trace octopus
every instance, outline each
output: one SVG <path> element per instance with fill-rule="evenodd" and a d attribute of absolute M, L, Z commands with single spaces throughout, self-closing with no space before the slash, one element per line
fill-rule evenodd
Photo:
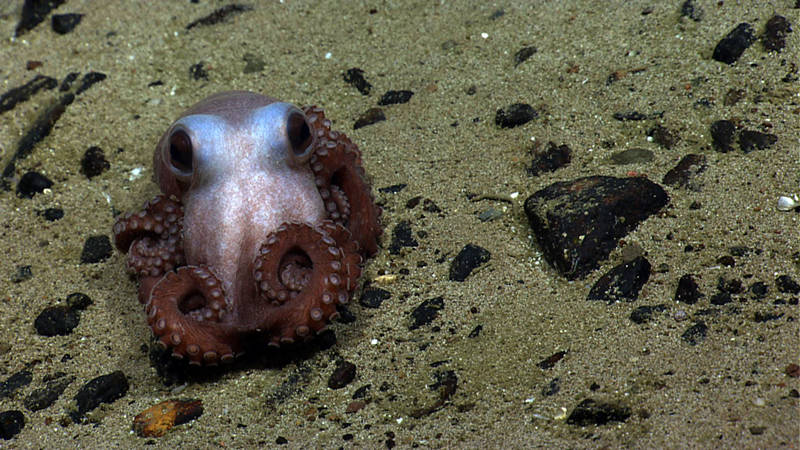
<path fill-rule="evenodd" d="M 231 362 L 244 352 L 246 340 L 260 338 L 264 346 L 278 346 L 304 341 L 325 329 L 337 314 L 337 305 L 346 305 L 354 294 L 365 258 L 377 253 L 381 232 L 380 208 L 375 204 L 357 146 L 344 134 L 333 130 L 320 107 L 299 107 L 251 92 L 232 91 L 215 94 L 189 108 L 168 128 L 156 146 L 153 159 L 155 179 L 162 193 L 146 203 L 141 211 L 121 215 L 112 228 L 116 248 L 127 254 L 127 266 L 138 281 L 138 294 L 157 345 L 193 365 L 214 365 Z"/>

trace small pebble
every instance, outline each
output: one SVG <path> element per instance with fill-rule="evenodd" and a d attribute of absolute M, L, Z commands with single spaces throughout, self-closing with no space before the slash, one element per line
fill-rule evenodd
<path fill-rule="evenodd" d="M 141 412 L 134 418 L 133 425 L 133 430 L 141 437 L 162 437 L 171 429 L 175 426 L 187 423 L 199 417 L 204 413 L 202 400 L 192 399 L 190 400 L 169 400 L 163 401 Z"/>
<path fill-rule="evenodd" d="M 347 361 L 340 361 L 328 379 L 328 387 L 332 389 L 339 389 L 346 386 L 351 382 L 352 382 L 356 375 L 356 365 Z"/>

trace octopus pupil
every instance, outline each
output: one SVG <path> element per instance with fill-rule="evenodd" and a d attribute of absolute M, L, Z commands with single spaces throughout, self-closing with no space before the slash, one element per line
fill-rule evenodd
<path fill-rule="evenodd" d="M 169 149 L 170 153 L 170 158 L 173 166 L 180 171 L 185 172 L 190 172 L 192 169 L 192 147 L 190 138 L 184 131 L 178 130 L 171 136 Z"/>
<path fill-rule="evenodd" d="M 293 113 L 288 117 L 287 129 L 288 135 L 293 153 L 298 156 L 303 156 L 309 149 L 311 141 L 311 133 L 308 125 L 303 115 L 298 113 Z"/>

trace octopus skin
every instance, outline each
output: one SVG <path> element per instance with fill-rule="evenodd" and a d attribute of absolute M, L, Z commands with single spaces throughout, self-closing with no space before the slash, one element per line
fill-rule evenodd
<path fill-rule="evenodd" d="M 118 217 L 113 229 L 116 248 L 127 253 L 127 266 L 139 281 L 138 296 L 158 345 L 196 366 L 230 362 L 243 352 L 246 340 L 257 336 L 273 346 L 304 340 L 323 330 L 336 313 L 336 306 L 346 304 L 354 293 L 364 258 L 376 254 L 381 233 L 380 208 L 375 204 L 362 165 L 360 150 L 343 134 L 332 130 L 322 110 L 313 106 L 302 108 L 251 92 L 229 91 L 210 96 L 184 112 L 166 131 L 154 151 L 154 175 L 163 194 L 144 204 L 143 210 Z"/>

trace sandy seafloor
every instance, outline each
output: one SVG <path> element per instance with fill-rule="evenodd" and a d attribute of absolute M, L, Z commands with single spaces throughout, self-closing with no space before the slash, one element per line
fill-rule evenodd
<path fill-rule="evenodd" d="M 142 2 L 69 0 L 54 12 L 86 15 L 72 34 L 56 35 L 47 22 L 12 40 L 22 1 L 0 5 L 0 91 L 4 92 L 42 73 L 61 80 L 70 72 L 100 71 L 109 77 L 79 96 L 30 156 L 17 163 L 17 175 L 33 169 L 55 181 L 51 189 L 28 200 L 0 192 L 0 340 L 7 349 L 0 357 L 0 381 L 30 365 L 34 382 L 0 402 L 0 411 L 20 409 L 28 421 L 21 433 L 0 448 L 253 448 L 287 440 L 285 448 L 387 448 L 461 448 L 796 448 L 800 445 L 797 389 L 800 381 L 783 373 L 800 351 L 796 297 L 776 290 L 778 274 L 800 279 L 800 213 L 776 211 L 777 197 L 800 192 L 800 82 L 781 82 L 800 55 L 799 11 L 793 1 L 698 1 L 705 14 L 699 23 L 680 16 L 680 1 L 452 1 L 250 1 L 252 9 L 223 23 L 186 30 L 185 26 L 226 3 L 177 1 Z M 150 166 L 154 144 L 176 115 L 208 94 L 227 89 L 250 89 L 300 104 L 316 103 L 359 145 L 378 200 L 383 206 L 384 246 L 366 267 L 364 277 L 393 295 L 375 310 L 352 303 L 355 323 L 333 323 L 337 344 L 277 368 L 242 365 L 174 391 L 158 377 L 144 349 L 151 336 L 120 253 L 96 265 L 78 263 L 86 237 L 111 233 L 114 211 L 131 211 L 157 193 Z M 650 218 L 624 240 L 642 248 L 655 269 L 636 303 L 607 304 L 585 300 L 593 281 L 622 259 L 619 249 L 587 279 L 567 282 L 542 259 L 521 208 L 525 197 L 551 183 L 594 174 L 624 176 L 634 170 L 657 182 L 688 152 L 706 155 L 708 167 L 698 178 L 700 191 L 667 187 L 671 200 L 667 212 Z M 769 53 L 756 41 L 732 67 L 710 59 L 715 44 L 739 22 L 751 22 L 759 33 L 774 13 L 786 16 L 795 26 L 782 53 Z M 139 438 L 130 429 L 135 414 L 171 397 L 202 399 L 205 414 L 157 439 Z M 91 413 L 89 423 L 61 425 L 74 395 L 87 380 L 121 369 L 131 384 L 126 396 Z M 768 123 L 779 142 L 767 151 L 720 153 L 710 148 L 709 123 L 734 118 L 751 130 Z M 72 292 L 84 292 L 94 300 L 69 336 L 45 338 L 36 334 L 32 321 L 44 307 L 61 303 Z M 58 97 L 51 89 L 0 115 L 0 157 L 5 164 L 34 118 Z M 634 414 L 625 422 L 583 427 L 566 424 L 565 416 L 586 397 L 629 406 Z M 533 178 L 526 172 L 534 142 L 567 143 L 574 153 L 570 166 Z M 58 370 L 77 377 L 55 404 L 36 413 L 24 409 L 22 399 Z M 490 250 L 492 260 L 461 283 L 447 280 L 450 261 L 469 242 Z M 744 293 L 722 307 L 708 304 L 720 277 L 768 284 L 770 294 L 759 302 Z M 409 103 L 383 107 L 388 120 L 353 131 L 353 122 L 389 89 L 414 91 Z M 458 376 L 457 391 L 440 410 L 416 419 L 410 413 L 435 402 L 434 373 L 451 370 Z M 530 103 L 541 115 L 517 129 L 500 129 L 493 123 L 497 109 L 516 102 Z M 79 172 L 81 155 L 93 144 L 103 148 L 112 168 L 90 181 Z M 442 296 L 446 306 L 431 324 L 409 331 L 409 313 L 423 301 Z M 673 301 L 678 278 L 694 273 L 705 296 L 694 306 Z M 610 153 L 633 147 L 651 148 L 657 157 L 649 163 L 618 166 L 608 163 Z M 394 226 L 407 220 L 419 245 L 391 256 L 386 249 Z M 357 365 L 357 378 L 343 389 L 328 389 L 327 380 L 340 358 Z M 670 151 L 648 141 L 646 131 L 659 123 L 681 135 Z M 667 303 L 668 310 L 642 326 L 628 319 L 635 306 Z M 366 97 L 342 80 L 343 70 L 360 67 L 374 89 Z M 624 110 L 663 111 L 661 119 L 620 123 L 611 113 Z M 693 347 L 680 337 L 699 318 L 708 324 L 707 338 Z M 370 384 L 363 410 L 345 413 L 355 390 Z M 717 262 L 735 245 L 753 249 L 729 267 Z M 36 213 L 48 207 L 64 208 L 64 219 L 49 223 Z M 267 63 L 260 73 L 244 73 L 246 53 Z M 432 200 L 442 212 L 406 207 L 414 197 Z M 515 68 L 514 52 L 532 44 L 539 51 Z M 568 353 L 552 369 L 543 370 L 536 364 L 560 350 Z M 513 195 L 514 201 L 470 201 L 468 194 Z M 743 89 L 745 97 L 732 107 L 722 103 L 728 89 Z M 188 67 L 203 61 L 209 80 L 192 80 Z M 274 402 L 276 388 L 299 376 L 287 398 Z M 482 223 L 476 216 L 491 207 L 505 213 L 497 220 Z M 31 265 L 33 278 L 12 284 L 18 266 Z M 645 68 L 607 86 L 611 72 Z M 547 397 L 542 390 L 557 377 L 561 391 Z M 376 191 L 399 183 L 408 187 L 395 194 Z M 754 321 L 756 312 L 780 315 L 776 320 Z M 34 71 L 25 70 L 29 59 L 44 63 Z M 690 320 L 675 320 L 679 309 L 687 312 Z M 467 337 L 478 324 L 483 328 L 478 337 Z"/>

